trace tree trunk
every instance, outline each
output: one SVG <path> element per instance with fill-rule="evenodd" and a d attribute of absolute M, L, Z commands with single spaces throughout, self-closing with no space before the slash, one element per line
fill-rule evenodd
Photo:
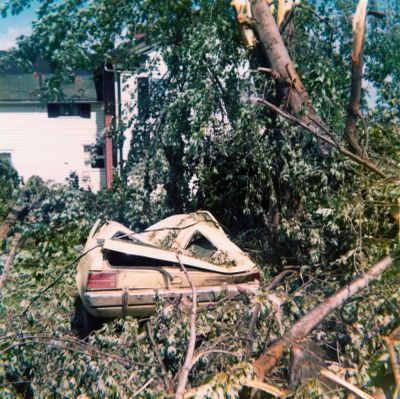
<path fill-rule="evenodd" d="M 277 25 L 267 2 L 263 0 L 253 0 L 251 4 L 251 9 L 253 17 L 255 21 L 255 29 L 264 53 L 268 59 L 274 75 L 277 77 L 277 89 L 279 94 L 286 102 L 289 108 L 293 113 L 297 114 L 304 105 L 311 106 L 309 103 L 307 93 L 297 73 L 288 53 L 283 41 Z"/>

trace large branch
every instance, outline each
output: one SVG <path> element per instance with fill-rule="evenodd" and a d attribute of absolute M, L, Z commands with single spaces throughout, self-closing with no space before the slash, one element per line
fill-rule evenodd
<path fill-rule="evenodd" d="M 344 304 L 350 298 L 368 286 L 372 282 L 378 279 L 386 269 L 387 270 L 394 260 L 391 256 L 386 256 L 363 275 L 348 285 L 329 297 L 323 302 L 315 307 L 305 315 L 298 320 L 284 335 L 269 347 L 263 353 L 254 363 L 254 368 L 260 380 L 263 380 L 266 374 L 270 372 L 276 365 L 282 356 L 285 348 L 290 346 L 296 341 L 305 337 L 333 311 Z"/>
<path fill-rule="evenodd" d="M 353 44 L 352 63 L 351 84 L 351 88 L 347 119 L 345 126 L 345 134 L 348 141 L 353 152 L 362 157 L 363 152 L 358 142 L 356 134 L 356 126 L 358 118 L 360 114 L 360 103 L 362 86 L 363 68 L 363 58 L 366 20 L 368 0 L 359 0 L 355 14 L 353 18 Z"/>
<path fill-rule="evenodd" d="M 190 312 L 189 323 L 189 342 L 185 360 L 181 370 L 179 374 L 179 380 L 177 389 L 175 399 L 183 399 L 186 391 L 186 386 L 190 370 L 193 363 L 194 352 L 195 348 L 196 332 L 196 324 L 197 302 L 197 291 L 195 286 L 191 280 L 188 273 L 186 268 L 181 261 L 179 255 L 177 255 L 177 259 L 186 277 L 191 288 L 192 294 L 192 304 Z"/>
<path fill-rule="evenodd" d="M 268 3 L 263 0 L 252 0 L 251 5 L 251 10 L 253 18 L 255 22 L 255 29 L 263 51 L 269 61 L 275 76 L 277 76 L 277 89 L 281 97 L 287 100 L 290 109 L 293 113 L 297 113 L 305 104 L 309 104 L 307 94 L 299 76 L 298 76 L 293 63 L 288 53 Z"/>
<path fill-rule="evenodd" d="M 272 110 L 281 116 L 290 121 L 298 125 L 307 130 L 319 139 L 323 141 L 331 146 L 335 148 L 341 153 L 359 164 L 364 166 L 378 175 L 383 178 L 388 179 L 388 176 L 376 165 L 370 161 L 355 154 L 339 145 L 337 141 L 325 135 L 320 134 L 314 127 L 306 123 L 295 116 L 288 113 L 282 110 L 278 107 L 267 101 L 263 99 L 255 97 L 251 97 L 249 100 L 250 102 L 260 104 Z M 397 180 L 395 184 L 398 184 Z"/>

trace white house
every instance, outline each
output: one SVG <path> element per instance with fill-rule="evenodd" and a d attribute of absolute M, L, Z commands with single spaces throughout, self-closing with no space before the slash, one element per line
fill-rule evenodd
<path fill-rule="evenodd" d="M 9 68 L 5 74 L 0 74 L 0 157 L 8 160 L 25 181 L 35 174 L 46 180 L 65 183 L 70 174 L 75 173 L 79 178 L 80 185 L 96 191 L 105 186 L 105 177 L 104 159 L 101 148 L 96 162 L 92 163 L 91 156 L 92 147 L 96 142 L 97 137 L 103 135 L 105 125 L 104 86 L 101 80 L 95 84 L 94 75 L 86 72 L 77 72 L 73 83 L 63 86 L 65 101 L 44 103 L 39 100 L 39 90 L 50 73 L 44 63 L 36 64 L 32 72 L 26 73 L 13 66 Z"/>
<path fill-rule="evenodd" d="M 125 131 L 125 141 L 122 149 L 118 149 L 104 133 L 114 121 L 136 118 L 140 109 L 140 102 L 148 95 L 149 65 L 157 58 L 157 53 L 146 44 L 144 35 L 137 35 L 133 52 L 144 56 L 136 70 L 130 71 L 119 70 L 117 65 L 118 59 L 114 60 L 116 66 L 103 66 L 94 73 L 76 70 L 74 82 L 62 86 L 63 101 L 40 102 L 39 91 L 51 74 L 47 65 L 42 60 L 34 64 L 32 71 L 26 72 L 11 64 L 5 73 L 0 73 L 0 157 L 8 160 L 25 181 L 35 174 L 46 180 L 62 183 L 72 174 L 78 175 L 80 186 L 96 191 L 105 187 L 111 187 L 114 167 L 126 160 L 129 152 L 131 137 L 131 130 Z M 162 62 L 150 75 L 155 79 L 159 79 L 167 70 Z M 93 146 L 99 138 L 103 138 L 103 145 L 97 147 L 97 159 L 93 162 Z"/>

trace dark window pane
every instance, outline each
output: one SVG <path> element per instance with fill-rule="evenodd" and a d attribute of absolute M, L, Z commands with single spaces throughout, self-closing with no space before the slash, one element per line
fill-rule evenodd
<path fill-rule="evenodd" d="M 89 104 L 79 104 L 79 115 L 84 118 L 90 118 L 91 116 L 91 105 Z"/>
<path fill-rule="evenodd" d="M 100 145 L 96 145 L 96 158 L 94 163 L 92 163 L 92 167 L 95 168 L 103 168 L 105 167 L 104 158 L 104 150 L 102 146 Z"/>
<path fill-rule="evenodd" d="M 47 103 L 48 117 L 53 118 L 61 116 L 79 116 L 85 118 L 91 118 L 91 104 L 85 103 L 81 104 L 73 103 L 50 103 L 48 105 Z"/>
<path fill-rule="evenodd" d="M 137 81 L 138 83 L 138 117 L 143 120 L 147 119 L 149 115 L 150 98 L 149 87 L 149 78 L 145 77 L 139 77 Z"/>
<path fill-rule="evenodd" d="M 60 104 L 49 104 L 51 103 L 47 104 L 47 110 L 49 119 L 50 118 L 54 118 L 60 116 Z"/>

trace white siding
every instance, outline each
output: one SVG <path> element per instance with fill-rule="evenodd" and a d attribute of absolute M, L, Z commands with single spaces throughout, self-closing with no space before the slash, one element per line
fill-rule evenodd
<path fill-rule="evenodd" d="M 96 143 L 96 134 L 100 134 L 104 127 L 104 113 L 102 109 L 102 104 L 91 104 L 91 118 L 82 118 L 78 116 L 72 116 L 52 118 L 48 118 L 46 105 L 34 104 L 0 104 L 0 152 L 10 152 L 13 165 L 26 182 L 32 175 L 37 175 L 46 180 L 50 180 L 64 184 L 70 173 L 74 172 L 78 175 L 81 186 L 89 187 L 95 191 L 104 186 L 104 169 L 93 168 L 84 162 L 89 157 L 84 151 L 84 145 L 90 145 Z"/>

